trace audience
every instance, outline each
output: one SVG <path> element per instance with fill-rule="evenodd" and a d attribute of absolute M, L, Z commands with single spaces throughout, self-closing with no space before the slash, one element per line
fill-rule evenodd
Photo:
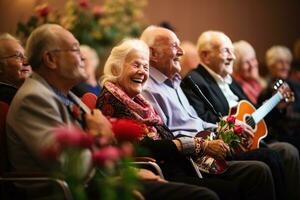
<path fill-rule="evenodd" d="M 77 96 L 82 97 L 85 93 L 90 92 L 96 95 L 97 97 L 100 93 L 101 89 L 99 84 L 97 80 L 96 79 L 96 74 L 97 68 L 99 64 L 99 59 L 96 51 L 90 47 L 86 45 L 80 45 L 80 50 L 84 58 L 85 66 L 86 71 L 88 76 L 87 80 L 78 84 L 74 87 L 72 88 L 72 92 L 77 95 Z"/>
<path fill-rule="evenodd" d="M 182 136 L 189 137 L 195 136 L 199 132 L 211 128 L 216 128 L 216 124 L 209 123 L 204 121 L 198 117 L 196 112 L 189 103 L 180 86 L 181 79 L 178 73 L 181 69 L 179 59 L 184 54 L 180 46 L 180 42 L 176 35 L 171 31 L 166 29 L 153 26 L 150 26 L 143 31 L 141 39 L 146 42 L 150 49 L 150 77 L 146 84 L 146 86 L 142 93 L 145 98 L 149 101 L 165 123 L 172 132 L 174 136 L 178 137 Z M 216 175 L 212 174 L 204 174 L 204 176 L 220 177 L 226 180 L 235 180 L 239 182 L 243 199 L 274 199 L 274 188 L 269 168 L 264 163 L 257 161 L 230 161 L 228 170 L 221 174 Z M 206 153 L 213 156 L 212 152 L 218 153 L 224 158 L 228 150 L 228 146 L 223 143 L 217 141 L 206 147 L 211 150 Z M 264 179 L 259 181 L 250 174 L 252 173 L 256 174 L 259 170 Z M 265 181 L 269 182 L 267 185 L 261 183 Z M 252 194 L 251 190 L 257 191 Z M 244 170 L 250 170 L 247 172 Z"/>
<path fill-rule="evenodd" d="M 31 72 L 31 68 L 26 62 L 24 54 L 24 50 L 20 43 L 17 39 L 7 33 L 0 35 L 0 101 L 4 101 L 5 103 L 9 104 L 20 86 L 26 78 L 30 76 Z"/>
<path fill-rule="evenodd" d="M 257 103 L 257 99 L 260 93 L 266 85 L 264 81 L 259 75 L 258 61 L 257 60 L 255 51 L 253 47 L 247 42 L 242 40 L 234 43 L 234 51 L 236 58 L 234 62 L 233 71 L 233 76 L 235 80 L 239 83 L 243 90 L 245 94 L 251 102 L 255 104 Z"/>
<path fill-rule="evenodd" d="M 136 120 L 146 125 L 145 134 L 139 144 L 150 151 L 151 155 L 155 158 L 162 169 L 165 177 L 169 180 L 183 182 L 201 186 L 205 186 L 217 192 L 221 199 L 239 199 L 239 194 L 237 184 L 231 182 L 218 179 L 201 179 L 197 177 L 191 164 L 185 156 L 198 155 L 197 151 L 203 152 L 202 147 L 207 145 L 212 142 L 197 140 L 193 138 L 175 138 L 167 127 L 163 123 L 160 117 L 155 111 L 149 102 L 142 97 L 141 93 L 143 87 L 149 76 L 149 48 L 143 41 L 134 39 L 125 41 L 113 49 L 104 67 L 104 74 L 102 78 L 103 91 L 98 99 L 97 106 L 102 110 L 103 114 L 113 118 L 124 118 Z M 199 147 L 195 149 L 195 143 L 199 143 Z M 189 147 L 188 142 L 191 143 Z"/>
<path fill-rule="evenodd" d="M 182 87 L 190 102 L 197 112 L 199 116 L 208 121 L 214 123 L 218 121 L 220 116 L 216 112 L 220 113 L 220 115 L 225 116 L 229 113 L 230 109 L 238 105 L 239 101 L 244 99 L 248 100 L 242 89 L 231 76 L 233 69 L 233 62 L 235 58 L 232 42 L 228 36 L 221 32 L 215 31 L 206 31 L 200 35 L 197 43 L 198 53 L 200 59 L 200 63 L 197 69 L 193 70 L 189 75 L 193 79 L 195 83 L 202 91 L 215 111 L 213 111 L 211 107 L 208 107 L 206 102 L 193 91 L 189 86 L 187 78 L 183 80 Z M 246 159 L 263 161 L 268 164 L 272 171 L 273 177 L 275 181 L 276 190 L 278 199 L 284 199 L 286 194 L 292 195 L 298 193 L 294 191 L 299 185 L 299 172 L 300 166 L 298 152 L 291 144 L 275 142 L 268 145 L 271 149 L 262 148 L 245 152 L 239 154 L 233 155 L 233 159 L 242 160 Z M 291 190 L 286 193 L 284 177 L 286 177 L 287 186 Z M 280 154 L 281 160 L 278 156 L 277 153 Z M 283 165 L 282 167 L 281 159 L 283 159 Z M 284 174 L 282 169 L 284 166 Z"/>
<path fill-rule="evenodd" d="M 87 78 L 87 74 L 84 67 L 84 59 L 80 51 L 78 42 L 70 32 L 58 25 L 50 24 L 46 24 L 39 27 L 32 32 L 27 42 L 26 51 L 29 63 L 32 67 L 34 71 L 33 75 L 27 79 L 18 91 L 11 104 L 7 119 L 8 153 L 12 172 L 37 172 L 48 173 L 59 172 L 64 159 L 59 159 L 55 161 L 47 161 L 40 156 L 43 149 L 50 145 L 54 145 L 54 138 L 53 131 L 57 126 L 64 125 L 76 125 L 81 127 L 85 130 L 87 134 L 96 134 L 105 135 L 111 138 L 111 126 L 109 122 L 98 109 L 94 109 L 91 113 L 78 113 L 81 115 L 85 114 L 85 127 L 83 121 L 73 115 L 70 107 L 76 105 L 82 108 L 83 104 L 70 90 L 74 86 Z M 143 194 L 146 199 L 158 199 L 162 198 L 171 199 L 198 199 L 205 197 L 208 199 L 219 199 L 212 191 L 207 190 L 204 195 L 201 188 L 189 185 L 174 183 L 168 183 L 159 179 L 151 173 L 144 170 L 139 174 L 144 180 L 140 181 L 144 187 Z M 21 184 L 22 188 L 29 192 L 28 196 L 22 198 L 35 199 L 47 198 L 52 199 L 58 194 L 49 193 L 47 189 L 48 185 Z M 82 151 L 81 155 L 86 162 L 86 168 L 81 172 L 83 177 L 89 175 L 91 171 L 91 150 L 87 149 Z"/>
<path fill-rule="evenodd" d="M 293 51 L 294 57 L 293 61 L 292 61 L 290 73 L 289 77 L 291 80 L 300 81 L 300 38 L 295 42 Z"/>

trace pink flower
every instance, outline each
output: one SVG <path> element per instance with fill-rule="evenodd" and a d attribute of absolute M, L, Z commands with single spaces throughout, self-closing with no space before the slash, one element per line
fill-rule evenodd
<path fill-rule="evenodd" d="M 116 119 L 118 120 L 111 121 L 113 131 L 117 140 L 122 142 L 123 141 L 135 141 L 139 139 L 143 136 L 144 132 L 145 126 L 139 123 L 132 120 L 126 119 Z"/>
<path fill-rule="evenodd" d="M 243 127 L 239 125 L 236 125 L 234 128 L 234 133 L 237 135 L 241 135 L 244 131 Z"/>
<path fill-rule="evenodd" d="M 89 0 L 79 0 L 79 6 L 83 8 L 88 8 L 89 6 Z"/>
<path fill-rule="evenodd" d="M 104 8 L 102 6 L 96 5 L 98 6 L 94 6 L 92 10 L 93 15 L 97 17 L 99 17 L 103 16 L 104 12 Z"/>
<path fill-rule="evenodd" d="M 230 124 L 235 124 L 236 118 L 233 116 L 231 115 L 227 117 L 227 122 Z"/>
<path fill-rule="evenodd" d="M 88 135 L 80 129 L 76 127 L 69 127 L 64 126 L 54 129 L 55 138 L 57 143 L 61 145 L 62 147 L 67 146 L 76 146 L 85 148 L 89 148 L 93 144 L 93 140 L 91 136 L 89 135 Z"/>
<path fill-rule="evenodd" d="M 49 13 L 50 12 L 50 8 L 48 4 L 46 3 L 41 5 L 40 5 L 35 8 L 35 10 L 38 14 L 38 15 L 42 17 L 46 17 Z"/>
<path fill-rule="evenodd" d="M 96 165 L 103 166 L 110 162 L 115 162 L 119 159 L 120 155 L 119 150 L 115 147 L 109 146 L 100 149 L 94 152 L 93 153 L 93 160 Z"/>

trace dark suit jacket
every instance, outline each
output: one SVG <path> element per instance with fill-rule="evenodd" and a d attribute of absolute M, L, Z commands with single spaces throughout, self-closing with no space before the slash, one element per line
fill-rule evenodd
<path fill-rule="evenodd" d="M 222 116 L 228 115 L 229 111 L 229 106 L 227 101 L 217 83 L 214 79 L 209 73 L 203 66 L 199 64 L 197 68 L 189 73 L 188 76 L 190 76 L 198 86 L 217 112 L 220 112 Z M 184 78 L 181 84 L 181 86 L 188 99 L 190 103 L 195 109 L 200 118 L 206 121 L 214 123 L 218 121 L 218 117 L 206 104 L 198 95 L 194 93 L 186 78 Z M 240 101 L 244 99 L 249 101 L 249 100 L 244 93 L 242 89 L 234 79 L 230 87 L 230 88 L 234 94 L 238 96 Z"/>

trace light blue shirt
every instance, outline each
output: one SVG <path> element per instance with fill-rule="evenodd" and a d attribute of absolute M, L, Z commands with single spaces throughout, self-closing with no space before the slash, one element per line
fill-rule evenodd
<path fill-rule="evenodd" d="M 180 86 L 181 80 L 180 75 L 176 74 L 173 80 L 171 80 L 166 76 L 156 69 L 150 66 L 150 76 L 148 80 L 142 93 L 145 98 L 150 102 L 161 117 L 165 123 L 173 133 L 175 137 L 180 134 L 193 137 L 200 131 L 210 128 L 215 128 L 217 125 L 206 122 L 199 118 L 196 112 L 193 107 L 189 104 L 188 100 L 182 90 Z"/>

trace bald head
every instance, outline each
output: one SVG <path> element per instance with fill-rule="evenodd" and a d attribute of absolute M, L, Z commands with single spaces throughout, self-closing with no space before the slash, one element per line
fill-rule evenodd
<path fill-rule="evenodd" d="M 179 61 L 179 57 L 183 55 L 183 51 L 180 46 L 180 42 L 178 38 L 175 33 L 168 29 L 156 26 L 150 26 L 145 29 L 141 36 L 141 40 L 142 40 L 149 46 L 150 50 L 150 65 L 158 70 L 169 78 L 173 78 L 175 74 L 180 72 L 181 69 Z"/>

